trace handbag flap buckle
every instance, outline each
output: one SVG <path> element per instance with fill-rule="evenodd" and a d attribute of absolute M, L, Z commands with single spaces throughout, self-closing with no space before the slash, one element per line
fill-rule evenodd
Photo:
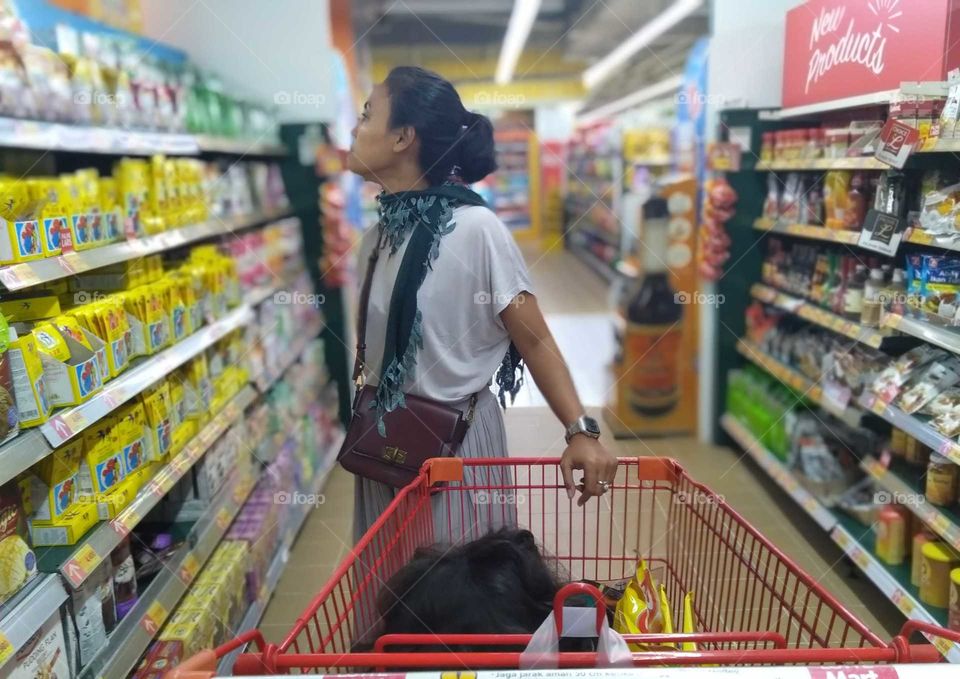
<path fill-rule="evenodd" d="M 405 463 L 407 452 L 394 446 L 386 446 L 383 453 L 383 458 L 386 460 L 395 464 L 401 465 Z"/>

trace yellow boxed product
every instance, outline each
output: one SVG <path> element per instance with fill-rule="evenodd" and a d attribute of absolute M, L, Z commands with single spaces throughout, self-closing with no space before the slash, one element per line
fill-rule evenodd
<path fill-rule="evenodd" d="M 45 257 L 61 255 L 63 245 L 68 244 L 71 249 L 73 244 L 69 239 L 70 231 L 68 226 L 67 207 L 61 197 L 63 188 L 55 178 L 41 178 L 28 180 L 31 198 L 39 205 L 38 222 L 41 228 L 41 243 Z"/>
<path fill-rule="evenodd" d="M 106 224 L 100 209 L 99 184 L 99 174 L 94 168 L 80 169 L 74 173 L 76 178 L 79 191 L 79 203 L 81 214 L 85 215 L 89 224 L 92 243 L 96 246 L 104 244 L 110 241 L 106 228 Z"/>
<path fill-rule="evenodd" d="M 232 612 L 233 600 L 232 594 L 223 587 L 216 585 L 201 585 L 195 583 L 188 591 L 187 595 L 179 606 L 186 610 L 193 609 L 210 610 L 215 627 L 213 633 L 217 644 L 221 643 L 230 630 L 229 620 Z"/>
<path fill-rule="evenodd" d="M 59 300 L 56 296 L 46 295 L 42 296 L 0 301 L 0 312 L 12 323 L 33 321 L 51 318 L 61 313 L 61 308 Z"/>
<path fill-rule="evenodd" d="M 84 456 L 79 477 L 81 494 L 87 497 L 107 492 L 117 486 L 126 478 L 127 473 L 114 426 L 117 419 L 113 416 L 109 416 L 97 422 L 95 426 L 87 429 L 81 434 L 84 442 Z"/>
<path fill-rule="evenodd" d="M 87 330 L 102 340 L 105 346 L 107 370 L 110 377 L 116 377 L 125 370 L 129 363 L 128 346 L 131 340 L 131 332 L 127 315 L 120 298 L 111 294 L 106 299 L 79 307 L 70 313 Z"/>
<path fill-rule="evenodd" d="M 184 651 L 184 656 L 191 656 L 204 649 L 208 649 L 214 647 L 214 639 L 213 635 L 215 627 L 211 611 L 202 609 L 184 609 L 180 607 L 174 614 L 167 623 L 158 637 L 160 641 L 179 641 L 183 643 Z"/>
<path fill-rule="evenodd" d="M 72 508 L 78 496 L 80 466 L 83 455 L 83 439 L 77 439 L 62 446 L 32 467 L 23 477 L 21 482 L 24 493 L 25 506 L 34 519 L 44 520 L 57 519 Z"/>
<path fill-rule="evenodd" d="M 41 228 L 34 214 L 37 205 L 30 199 L 30 193 L 26 181 L 6 179 L 0 179 L 0 264 L 9 264 L 39 259 L 44 257 Z"/>
<path fill-rule="evenodd" d="M 147 284 L 134 289 L 122 295 L 125 307 L 129 315 L 135 355 L 151 355 L 168 345 L 171 340 L 169 311 L 165 308 L 162 292 L 155 284 Z"/>
<path fill-rule="evenodd" d="M 105 342 L 95 333 L 83 328 L 75 316 L 69 315 L 61 315 L 51 321 L 63 337 L 70 337 L 84 347 L 94 352 L 102 383 L 108 381 L 110 377 L 108 354 Z"/>
<path fill-rule="evenodd" d="M 188 418 L 195 419 L 201 425 L 209 421 L 212 411 L 212 404 L 214 392 L 213 383 L 210 377 L 206 355 L 200 354 L 184 366 L 183 371 L 185 377 L 184 382 L 184 395 L 186 402 L 186 410 Z"/>
<path fill-rule="evenodd" d="M 157 461 L 163 461 L 171 450 L 173 429 L 172 425 L 173 419 L 171 395 L 168 382 L 164 381 L 143 392 L 139 397 L 145 415 L 146 423 L 150 431 L 151 443 Z"/>
<path fill-rule="evenodd" d="M 148 462 L 153 461 L 148 440 L 149 432 L 143 402 L 136 401 L 123 407 L 117 414 L 116 436 L 123 455 L 125 468 L 128 474 L 132 473 Z"/>
<path fill-rule="evenodd" d="M 81 335 L 86 342 L 77 341 L 71 334 L 61 332 L 52 324 L 41 324 L 34 329 L 33 333 L 37 341 L 38 352 L 43 366 L 45 383 L 51 405 L 56 406 L 68 406 L 85 402 L 102 389 L 102 377 L 99 363 L 105 362 L 105 351 L 101 362 L 98 353 L 104 350 L 103 343 L 97 338 L 81 329 Z M 69 353 L 65 361 L 61 359 L 64 346 Z"/>
<path fill-rule="evenodd" d="M 96 496 L 97 511 L 100 520 L 108 520 L 114 518 L 133 501 L 142 487 L 153 476 L 153 465 L 145 464 L 134 472 L 130 473 L 116 486 L 109 491 Z"/>
<path fill-rule="evenodd" d="M 142 213 L 147 191 L 147 166 L 145 161 L 141 159 L 123 158 L 114 166 L 114 177 L 117 183 L 118 198 L 121 210 L 122 223 L 125 234 L 129 237 L 139 237 L 146 234 L 142 222 Z"/>
<path fill-rule="evenodd" d="M 118 192 L 117 182 L 113 177 L 99 178 L 99 205 L 104 224 L 105 233 L 108 241 L 120 240 L 124 234 Z"/>
<path fill-rule="evenodd" d="M 80 501 L 63 514 L 55 519 L 44 520 L 32 519 L 28 522 L 31 536 L 31 541 L 34 546 L 59 546 L 75 544 L 83 538 L 86 533 L 98 523 L 99 519 L 96 503 L 90 501 Z"/>
<path fill-rule="evenodd" d="M 7 353 L 13 379 L 14 395 L 19 413 L 19 425 L 21 429 L 40 425 L 48 420 L 52 408 L 41 361 L 35 337 L 30 331 L 18 332 L 24 329 L 13 326 L 11 330 L 12 339 Z"/>
<path fill-rule="evenodd" d="M 68 227 L 73 248 L 79 251 L 90 249 L 102 244 L 94 238 L 93 226 L 83 193 L 80 179 L 76 175 L 66 174 L 61 176 L 60 180 L 65 192 L 65 203 L 69 214 Z"/>

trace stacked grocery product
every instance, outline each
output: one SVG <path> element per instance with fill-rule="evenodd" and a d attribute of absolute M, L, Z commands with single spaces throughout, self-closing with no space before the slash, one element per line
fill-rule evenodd
<path fill-rule="evenodd" d="M 248 412 L 244 439 L 255 460 L 267 464 L 219 546 L 144 656 L 134 676 L 138 679 L 159 679 L 169 667 L 205 648 L 211 648 L 236 636 L 242 620 L 254 609 L 262 610 L 268 592 L 275 584 L 268 581 L 310 508 L 324 502 L 315 484 L 323 467 L 330 464 L 338 426 L 324 406 L 337 398 L 333 392 L 325 391 L 327 377 L 323 364 L 323 344 L 316 340 L 303 353 L 298 362 L 273 388 L 267 398 L 254 405 Z"/>
<path fill-rule="evenodd" d="M 276 212 L 288 208 L 277 166 L 263 163 L 234 163 L 229 166 L 188 159 L 173 159 L 158 155 L 148 159 L 122 158 L 116 162 L 112 175 L 103 177 L 93 168 L 52 177 L 30 177 L 19 179 L 0 179 L 0 213 L 5 227 L 0 235 L 0 265 L 31 261 L 94 248 L 122 240 L 151 236 L 182 227 L 198 224 L 210 218 L 224 218 Z"/>
<path fill-rule="evenodd" d="M 623 175 L 622 136 L 619 130 L 610 126 L 599 126 L 578 130 L 571 141 L 568 161 L 569 171 L 565 197 L 567 221 L 564 227 L 575 247 L 584 249 L 601 261 L 609 265 L 614 264 L 620 257 L 620 227 L 619 202 L 622 192 Z"/>
<path fill-rule="evenodd" d="M 243 137 L 262 140 L 276 139 L 277 123 L 271 108 L 240 100 L 228 94 L 215 76 L 196 69 L 158 59 L 145 45 L 116 32 L 89 22 L 83 31 L 67 30 L 57 31 L 54 42 L 46 36 L 31 36 L 30 28 L 17 15 L 10 2 L 0 2 L 0 36 L 3 58 L 0 81 L 0 115 L 34 119 L 169 132 L 189 132 L 227 137 Z M 54 43 L 59 51 L 48 48 Z"/>

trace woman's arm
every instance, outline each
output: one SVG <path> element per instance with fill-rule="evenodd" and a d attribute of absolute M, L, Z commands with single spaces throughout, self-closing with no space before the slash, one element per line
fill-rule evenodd
<path fill-rule="evenodd" d="M 530 372 L 553 412 L 565 428 L 583 415 L 584 411 L 566 364 L 540 310 L 535 295 L 525 292 L 517 296 L 500 314 L 511 339 L 521 354 Z M 604 488 L 597 482 L 614 480 L 618 460 L 596 440 L 582 433 L 572 437 L 563 454 L 560 465 L 568 496 L 573 499 L 577 487 L 582 491 L 577 505 L 583 506 L 590 497 L 602 495 Z M 584 470 L 583 486 L 575 486 L 573 478 L 573 469 Z"/>

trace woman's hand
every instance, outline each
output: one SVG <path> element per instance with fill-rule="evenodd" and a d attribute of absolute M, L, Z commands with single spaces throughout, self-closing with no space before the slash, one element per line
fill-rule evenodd
<path fill-rule="evenodd" d="M 600 496 L 613 484 L 618 465 L 617 458 L 606 449 L 598 440 L 581 434 L 572 437 L 561 458 L 560 467 L 568 497 L 573 500 L 576 490 L 580 490 L 581 494 L 577 501 L 577 505 L 582 507 L 591 497 Z M 573 470 L 581 470 L 585 473 L 581 484 L 574 484 Z M 604 481 L 609 482 L 610 486 L 600 485 Z"/>

